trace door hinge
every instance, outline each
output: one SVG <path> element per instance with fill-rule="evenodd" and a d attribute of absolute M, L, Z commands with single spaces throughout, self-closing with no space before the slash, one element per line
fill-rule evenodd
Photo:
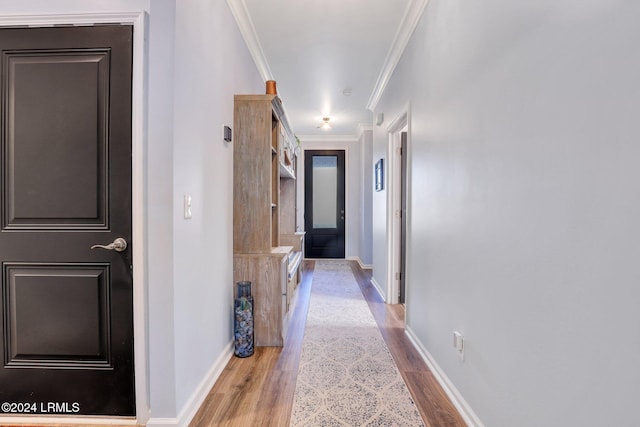
<path fill-rule="evenodd" d="M 395 275 L 395 279 L 399 281 L 400 281 L 402 276 L 401 272 L 396 272 Z"/>

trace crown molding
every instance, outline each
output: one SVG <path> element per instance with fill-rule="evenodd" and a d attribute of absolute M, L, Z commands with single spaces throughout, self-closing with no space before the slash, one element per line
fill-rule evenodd
<path fill-rule="evenodd" d="M 53 13 L 49 14 L 45 13 L 35 14 L 18 14 L 4 15 L 0 16 L 0 26 L 51 27 L 57 25 L 70 25 L 77 26 L 110 23 L 138 24 L 143 20 L 144 12 L 138 11 L 130 12 L 107 12 L 85 13 Z"/>
<path fill-rule="evenodd" d="M 400 23 L 397 31 L 369 100 L 366 108 L 373 112 L 377 105 L 414 31 L 429 0 L 411 0 Z"/>
<path fill-rule="evenodd" d="M 245 41 L 246 45 L 262 79 L 266 82 L 268 80 L 275 80 L 263 50 L 254 26 L 245 4 L 244 0 L 227 0 L 227 4 L 232 14 Z M 285 116 L 288 116 L 285 106 L 283 101 L 282 108 Z M 292 133 L 294 132 L 292 127 L 290 126 Z"/>
<path fill-rule="evenodd" d="M 359 123 L 358 126 L 358 137 L 359 137 L 366 131 L 373 131 L 373 125 L 369 123 Z"/>
<path fill-rule="evenodd" d="M 301 142 L 301 143 L 308 142 L 358 142 L 358 136 L 354 135 L 297 135 Z"/>
<path fill-rule="evenodd" d="M 268 80 L 273 80 L 273 76 L 271 71 L 254 26 L 245 4 L 244 0 L 227 0 L 227 4 L 231 11 L 253 59 L 258 69 L 259 73 L 265 82 Z"/>

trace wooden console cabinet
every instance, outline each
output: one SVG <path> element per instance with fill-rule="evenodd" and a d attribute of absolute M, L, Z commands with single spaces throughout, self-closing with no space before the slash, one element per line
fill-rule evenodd
<path fill-rule="evenodd" d="M 252 292 L 254 299 L 254 331 L 256 346 L 283 346 L 288 322 L 288 312 L 294 298 L 301 263 L 304 233 L 299 233 L 295 224 L 296 170 L 296 149 L 295 140 L 283 112 L 280 99 L 275 95 L 236 95 L 234 107 L 234 237 L 234 282 L 247 280 L 252 282 Z"/>

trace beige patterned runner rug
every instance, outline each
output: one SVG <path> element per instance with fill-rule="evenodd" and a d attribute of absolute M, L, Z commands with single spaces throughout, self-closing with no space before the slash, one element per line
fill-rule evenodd
<path fill-rule="evenodd" d="M 347 261 L 316 261 L 311 293 L 290 426 L 298 427 L 343 426 L 424 426 L 422 419 L 384 341 Z"/>

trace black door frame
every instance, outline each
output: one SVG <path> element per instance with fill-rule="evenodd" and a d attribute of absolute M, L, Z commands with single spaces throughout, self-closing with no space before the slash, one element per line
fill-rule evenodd
<path fill-rule="evenodd" d="M 331 258 L 344 259 L 346 255 L 346 199 L 345 195 L 346 191 L 346 150 L 342 149 L 319 149 L 315 150 L 304 150 L 304 220 L 306 236 L 305 237 L 305 257 L 310 258 Z M 336 156 L 338 163 L 337 192 L 336 217 L 337 227 L 325 229 L 313 229 L 313 199 L 312 160 L 314 156 Z M 337 240 L 334 239 L 331 246 L 322 249 L 314 244 L 314 237 L 331 236 L 337 235 Z"/>

